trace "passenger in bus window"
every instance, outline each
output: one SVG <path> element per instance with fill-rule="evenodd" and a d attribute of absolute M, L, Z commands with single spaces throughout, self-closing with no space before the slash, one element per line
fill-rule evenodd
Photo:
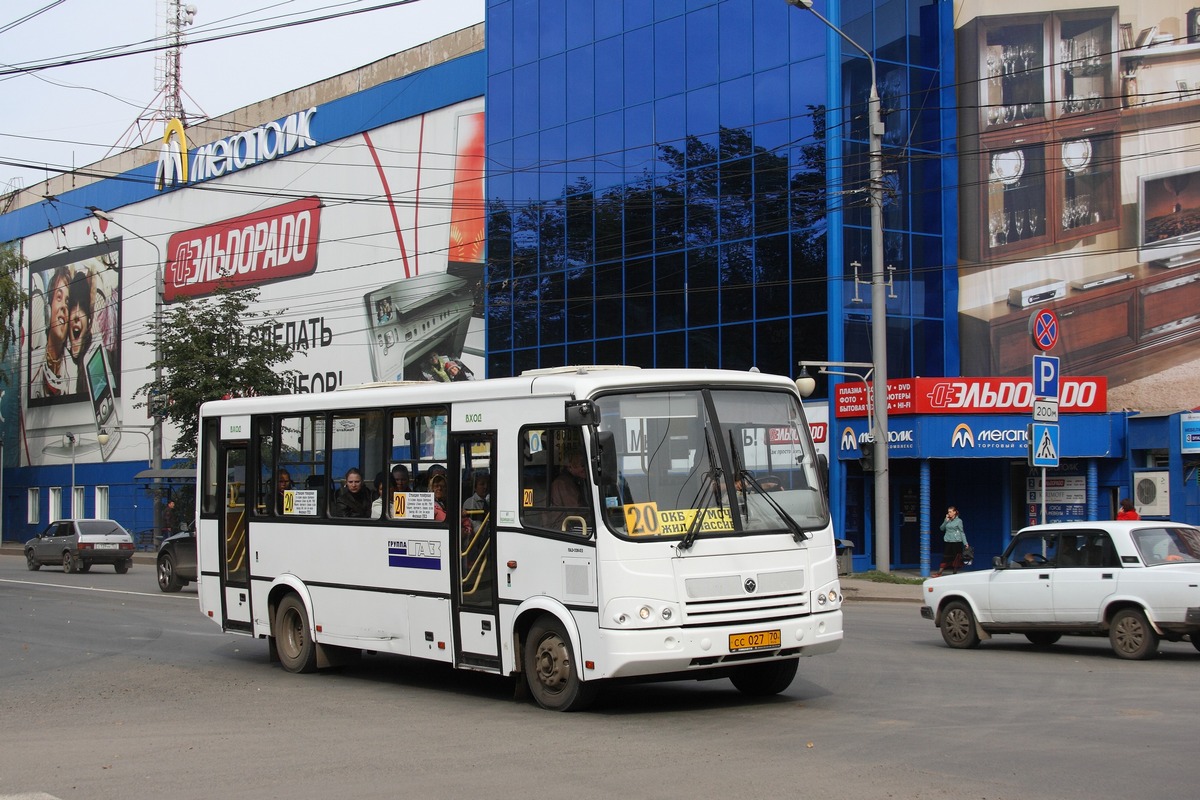
<path fill-rule="evenodd" d="M 366 518 L 370 516 L 372 499 L 372 492 L 365 487 L 361 471 L 356 468 L 352 468 L 347 471 L 343 483 L 336 496 L 334 502 L 333 515 L 337 517 Z"/>
<path fill-rule="evenodd" d="M 279 469 L 276 475 L 277 492 L 276 493 L 276 514 L 282 515 L 284 512 L 284 492 L 292 488 L 292 478 L 287 470 Z"/>
<path fill-rule="evenodd" d="M 383 505 L 387 497 L 387 477 L 385 472 L 379 471 L 376 476 L 372 493 L 372 502 L 369 515 L 371 519 L 380 519 Z"/>
<path fill-rule="evenodd" d="M 550 498 L 551 507 L 579 508 L 584 506 L 586 466 L 585 459 L 582 453 L 578 451 L 572 451 L 565 458 L 563 470 L 554 480 L 551 485 Z"/>
<path fill-rule="evenodd" d="M 475 473 L 473 481 L 473 493 L 463 504 L 464 517 L 469 521 L 472 535 L 480 526 L 488 505 L 488 497 L 490 490 L 490 478 L 487 473 L 480 471 Z"/>
<path fill-rule="evenodd" d="M 410 472 L 407 466 L 403 464 L 396 464 L 391 471 L 392 492 L 406 492 L 411 491 L 411 477 Z"/>
<path fill-rule="evenodd" d="M 447 515 L 445 503 L 445 497 L 447 481 L 444 472 L 434 473 L 429 482 L 429 490 L 434 494 L 434 517 L 435 521 L 445 521 Z"/>

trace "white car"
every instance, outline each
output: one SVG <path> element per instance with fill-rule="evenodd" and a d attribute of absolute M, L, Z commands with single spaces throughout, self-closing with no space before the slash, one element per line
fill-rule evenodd
<path fill-rule="evenodd" d="M 1145 520 L 1059 523 L 1023 528 L 1013 539 L 1003 556 L 993 558 L 994 569 L 928 579 L 923 584 L 921 616 L 934 622 L 951 648 L 974 648 L 994 634 L 1020 633 L 1036 646 L 1051 646 L 1064 635 L 1107 635 L 1117 656 L 1128 659 L 1144 659 L 1156 654 L 1160 639 L 1180 642 L 1186 637 L 1200 651 L 1200 529 L 1182 523 Z"/>

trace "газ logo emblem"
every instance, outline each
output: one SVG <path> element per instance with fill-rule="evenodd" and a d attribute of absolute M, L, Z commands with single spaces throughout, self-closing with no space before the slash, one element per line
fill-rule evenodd
<path fill-rule="evenodd" d="M 856 450 L 858 447 L 857 442 L 857 438 L 852 428 L 846 426 L 841 435 L 840 450 Z"/>
<path fill-rule="evenodd" d="M 188 179 L 187 144 L 183 124 L 179 119 L 171 119 L 166 123 L 158 160 L 155 179 L 155 188 L 161 191 L 173 185 L 185 185 Z"/>
<path fill-rule="evenodd" d="M 974 448 L 975 444 L 973 432 L 969 426 L 965 423 L 961 423 L 954 428 L 951 440 L 951 447 L 969 447 Z"/>

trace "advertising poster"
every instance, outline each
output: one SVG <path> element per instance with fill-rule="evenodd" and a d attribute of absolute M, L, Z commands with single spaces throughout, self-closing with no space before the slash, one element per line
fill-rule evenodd
<path fill-rule="evenodd" d="M 280 315 L 265 333 L 293 350 L 294 392 L 323 392 L 374 381 L 416 380 L 457 381 L 484 377 L 482 274 L 485 255 L 483 99 L 477 97 L 336 140 L 324 141 L 321 105 L 215 143 L 191 148 L 187 185 L 109 212 L 116 224 L 87 217 L 26 238 L 23 244 L 30 266 L 30 298 L 20 374 L 22 464 L 60 464 L 63 459 L 42 450 L 70 432 L 92 445 L 79 460 L 139 460 L 148 457 L 145 437 L 118 437 L 106 448 L 97 447 L 103 428 L 149 426 L 146 408 L 135 406 L 134 393 L 152 379 L 153 343 L 145 325 L 154 315 L 156 270 L 162 269 L 164 313 L 186 299 L 210 297 L 220 285 L 255 286 L 260 292 L 260 309 Z M 174 434 L 168 427 L 163 451 L 169 454 Z"/>
<path fill-rule="evenodd" d="M 1025 376 L 1035 351 L 1025 330 L 1031 312 L 1053 307 L 1062 323 L 1058 347 L 1064 374 L 1106 376 L 1109 408 L 1154 410 L 1200 407 L 1200 228 L 1200 155 L 1195 122 L 1200 111 L 1200 37 L 1192 4 L 1181 0 L 1093 5 L 1016 2 L 1000 10 L 981 0 L 972 0 L 956 14 L 960 173 L 959 300 L 962 373 L 971 376 Z"/>

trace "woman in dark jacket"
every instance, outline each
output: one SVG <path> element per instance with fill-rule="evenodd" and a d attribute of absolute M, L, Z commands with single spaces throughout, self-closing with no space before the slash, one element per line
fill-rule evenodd
<path fill-rule="evenodd" d="M 351 468 L 347 472 L 342 486 L 335 497 L 333 513 L 337 517 L 366 518 L 371 517 L 371 505 L 374 498 L 373 493 L 364 486 L 362 472 L 356 468 Z"/>

